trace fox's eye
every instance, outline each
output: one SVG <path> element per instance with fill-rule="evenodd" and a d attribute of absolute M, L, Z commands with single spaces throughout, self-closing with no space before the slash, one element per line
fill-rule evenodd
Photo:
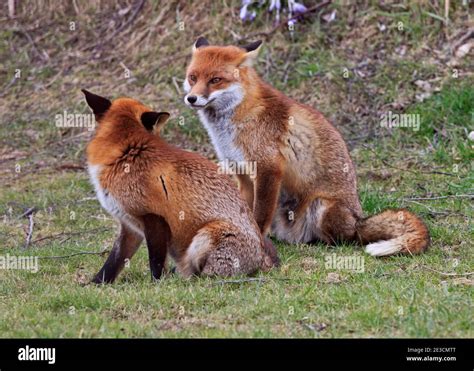
<path fill-rule="evenodd" d="M 189 78 L 190 81 L 194 83 L 198 80 L 197 79 L 195 75 L 190 75 Z"/>
<path fill-rule="evenodd" d="M 212 78 L 209 82 L 212 84 L 216 84 L 219 83 L 222 79 L 218 77 L 214 77 L 216 78 Z"/>

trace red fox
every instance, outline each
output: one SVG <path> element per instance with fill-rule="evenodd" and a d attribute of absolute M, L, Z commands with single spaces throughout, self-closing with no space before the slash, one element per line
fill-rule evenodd
<path fill-rule="evenodd" d="M 112 102 L 107 99 L 83 90 L 88 104 L 95 115 L 98 125 L 95 135 L 87 148 L 88 170 L 100 203 L 110 214 L 120 222 L 120 231 L 107 261 L 92 281 L 96 283 L 110 283 L 114 281 L 128 259 L 132 258 L 142 241 L 146 240 L 152 277 L 157 280 L 161 277 L 168 253 L 176 262 L 177 271 L 186 277 L 196 274 L 229 276 L 239 274 L 250 274 L 258 270 L 269 270 L 278 260 L 272 244 L 268 241 L 264 242 L 251 211 L 228 176 L 218 174 L 217 166 L 199 155 L 182 150 L 168 144 L 160 138 L 159 132 L 169 117 L 168 113 L 154 111 L 137 101 L 129 98 L 120 98 Z"/>
<path fill-rule="evenodd" d="M 197 111 L 202 123 L 207 130 L 220 160 L 228 162 L 257 162 L 255 179 L 245 174 L 238 174 L 237 178 L 242 195 L 251 207 L 263 235 L 270 231 L 279 239 L 292 243 L 305 243 L 321 241 L 331 244 L 337 241 L 355 241 L 366 245 L 366 252 L 377 257 L 401 253 L 414 254 L 423 252 L 429 245 L 429 231 L 420 218 L 406 210 L 388 210 L 364 219 L 357 191 L 355 169 L 344 140 L 339 132 L 319 111 L 290 99 L 263 81 L 252 67 L 261 46 L 261 40 L 243 47 L 210 45 L 206 39 L 201 37 L 194 43 L 192 58 L 187 69 L 184 88 L 187 93 L 184 99 L 186 104 Z"/>

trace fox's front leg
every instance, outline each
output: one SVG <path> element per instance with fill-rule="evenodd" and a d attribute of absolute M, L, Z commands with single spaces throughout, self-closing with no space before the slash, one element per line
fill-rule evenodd
<path fill-rule="evenodd" d="M 265 236 L 269 229 L 277 206 L 282 178 L 282 171 L 277 168 L 266 168 L 259 167 L 255 184 L 254 202 L 253 211 L 257 223 L 263 236 Z"/>
<path fill-rule="evenodd" d="M 254 200 L 254 184 L 252 179 L 251 179 L 249 175 L 237 175 L 237 179 L 239 184 L 239 189 L 242 197 L 248 204 L 251 210 L 252 208 L 253 210 Z"/>
<path fill-rule="evenodd" d="M 131 259 L 133 255 L 134 255 L 143 239 L 143 237 L 126 225 L 121 223 L 119 235 L 115 241 L 111 252 L 104 265 L 91 282 L 99 284 L 104 283 L 112 283 L 123 268 L 127 259 Z"/>
<path fill-rule="evenodd" d="M 171 238 L 171 232 L 169 226 L 164 219 L 160 216 L 150 214 L 143 216 L 145 237 L 147 244 L 149 255 L 149 261 L 152 277 L 152 278 L 157 280 L 161 277 L 166 261 L 168 245 Z"/>

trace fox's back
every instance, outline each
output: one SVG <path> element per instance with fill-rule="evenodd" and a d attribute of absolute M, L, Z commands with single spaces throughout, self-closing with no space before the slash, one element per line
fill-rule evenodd
<path fill-rule="evenodd" d="M 102 144 L 109 148 L 109 153 L 115 153 L 115 158 L 108 158 L 108 163 L 102 164 L 100 178 L 103 188 L 120 203 L 128 214 L 137 215 L 151 213 L 158 213 L 166 218 L 172 229 L 190 228 L 190 232 L 199 229 L 202 224 L 209 220 L 226 220 L 239 225 L 244 225 L 249 232 L 256 231 L 250 209 L 241 199 L 237 188 L 228 175 L 219 173 L 217 165 L 197 154 L 182 150 L 152 135 L 145 132 L 140 135 L 130 135 L 127 140 L 123 140 L 117 143 Z"/>

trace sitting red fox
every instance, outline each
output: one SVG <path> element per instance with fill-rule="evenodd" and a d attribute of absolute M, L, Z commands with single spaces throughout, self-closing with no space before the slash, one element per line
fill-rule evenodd
<path fill-rule="evenodd" d="M 256 180 L 245 174 L 238 174 L 237 177 L 242 194 L 252 208 L 261 232 L 265 235 L 270 229 L 277 238 L 292 243 L 306 243 L 318 240 L 331 244 L 338 240 L 359 242 L 367 245 L 366 250 L 370 255 L 379 256 L 401 253 L 414 254 L 423 252 L 429 244 L 429 233 L 423 222 L 415 215 L 406 210 L 386 210 L 379 214 L 364 219 L 357 193 L 355 169 L 342 136 L 317 110 L 292 100 L 261 80 L 252 66 L 261 44 L 261 40 L 244 47 L 228 46 L 212 46 L 203 38 L 199 38 L 194 45 L 192 59 L 188 67 L 184 87 L 187 93 L 185 103 L 196 110 L 210 137 L 221 161 L 240 163 L 257 162 Z"/>
<path fill-rule="evenodd" d="M 269 270 L 277 260 L 276 252 L 270 242 L 265 244 L 250 209 L 240 197 L 238 190 L 228 176 L 218 174 L 217 166 L 199 155 L 184 151 L 168 144 L 152 132 L 154 127 L 159 130 L 169 118 L 169 113 L 157 113 L 133 99 L 123 98 L 112 101 L 83 90 L 88 104 L 92 109 L 99 124 L 95 136 L 87 147 L 88 169 L 100 203 L 110 214 L 120 222 L 120 233 L 104 266 L 92 281 L 96 283 L 109 283 L 114 281 L 127 259 L 132 258 L 144 237 L 147 243 L 152 278 L 160 279 L 168 252 L 174 258 L 178 272 L 185 276 L 196 274 L 228 276 L 238 274 L 251 274 L 259 269 Z"/>

